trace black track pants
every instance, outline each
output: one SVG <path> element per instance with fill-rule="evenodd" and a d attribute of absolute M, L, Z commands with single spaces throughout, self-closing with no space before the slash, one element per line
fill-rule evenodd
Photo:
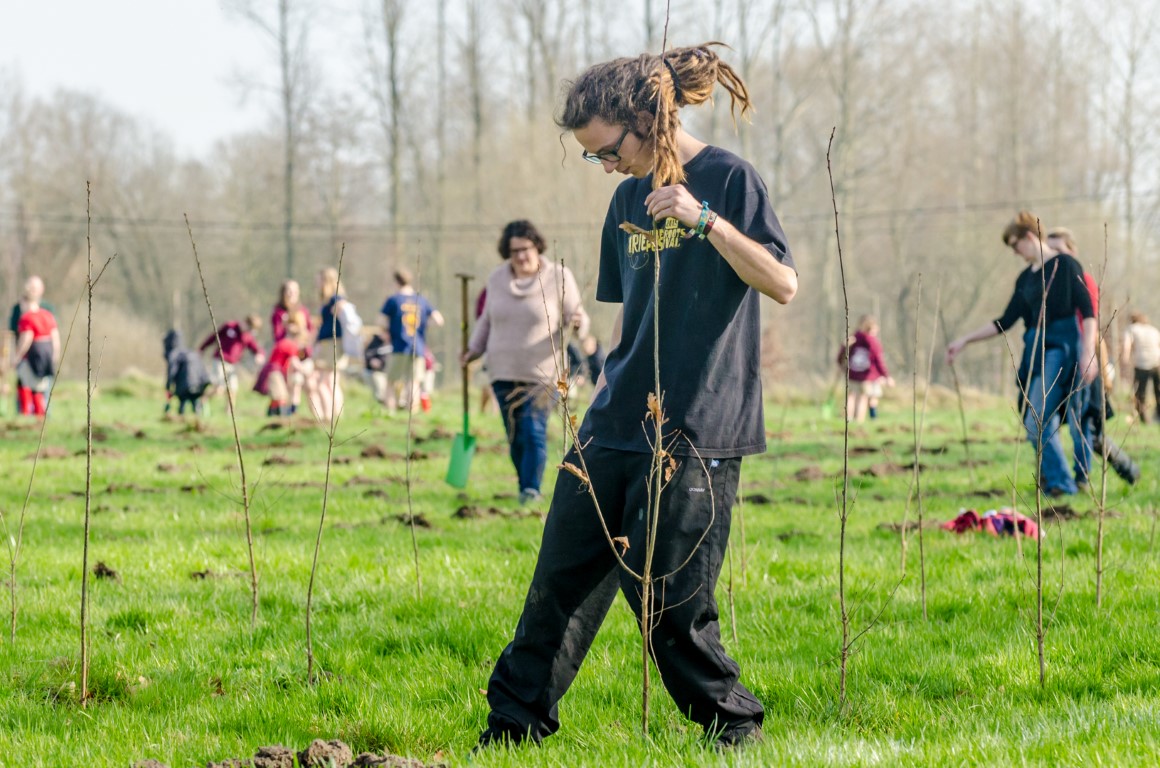
<path fill-rule="evenodd" d="M 514 638 L 503 651 L 488 684 L 489 728 L 491 735 L 538 741 L 559 729 L 557 705 L 574 678 L 619 588 L 640 620 L 641 584 L 618 565 L 587 489 L 573 474 L 560 470 L 536 567 Z M 653 566 L 656 594 L 653 616 L 652 653 L 664 685 L 681 711 L 710 732 L 762 723 L 763 707 L 738 681 L 739 667 L 722 649 L 714 592 L 730 530 L 730 512 L 737 489 L 741 458 L 698 461 L 695 457 L 678 457 L 678 466 L 664 489 Z M 610 535 L 630 540 L 624 559 L 632 570 L 641 573 L 646 549 L 647 481 L 652 455 L 588 446 L 583 456 Z M 580 466 L 574 450 L 565 459 Z"/>

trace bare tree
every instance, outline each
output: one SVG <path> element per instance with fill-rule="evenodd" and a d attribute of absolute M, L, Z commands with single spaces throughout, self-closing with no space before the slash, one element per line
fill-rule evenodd
<path fill-rule="evenodd" d="M 296 170 L 302 129 L 314 85 L 309 56 L 310 9 L 305 0 L 231 0 L 233 8 L 263 34 L 272 47 L 278 63 L 278 82 L 275 89 L 283 139 L 283 216 L 282 225 L 285 254 L 285 274 L 292 277 L 295 269 L 295 253 L 294 246 Z"/>

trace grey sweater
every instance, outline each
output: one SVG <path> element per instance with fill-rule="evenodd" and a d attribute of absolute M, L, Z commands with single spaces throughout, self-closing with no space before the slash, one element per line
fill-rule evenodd
<path fill-rule="evenodd" d="M 487 372 L 492 381 L 516 381 L 553 383 L 557 380 L 562 351 L 560 333 L 562 325 L 567 326 L 574 314 L 579 316 L 581 336 L 587 333 L 589 319 L 583 308 L 578 286 L 571 271 L 544 259 L 538 276 L 516 278 L 508 263 L 501 264 L 487 277 L 485 305 L 470 340 L 469 349 L 473 355 L 487 354 Z M 565 344 L 571 329 L 564 327 Z"/>

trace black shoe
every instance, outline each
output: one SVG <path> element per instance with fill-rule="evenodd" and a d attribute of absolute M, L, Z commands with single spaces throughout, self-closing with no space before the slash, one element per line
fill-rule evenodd
<path fill-rule="evenodd" d="M 482 751 L 495 747 L 510 748 L 519 745 L 524 739 L 520 736 L 504 730 L 498 730 L 488 726 L 480 735 L 476 745 L 472 749 L 470 754 L 474 755 Z"/>
<path fill-rule="evenodd" d="M 719 751 L 738 749 L 762 743 L 764 739 L 763 732 L 759 724 L 750 721 L 729 726 L 718 735 L 714 743 L 714 748 Z"/>
<path fill-rule="evenodd" d="M 1140 474 L 1140 468 L 1135 462 L 1129 461 L 1125 463 L 1121 462 L 1117 462 L 1112 465 L 1115 472 L 1125 481 L 1130 485 L 1134 485 L 1138 481 Z"/>

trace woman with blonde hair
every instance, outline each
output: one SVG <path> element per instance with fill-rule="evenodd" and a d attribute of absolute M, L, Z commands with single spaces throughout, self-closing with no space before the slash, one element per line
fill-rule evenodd
<path fill-rule="evenodd" d="M 1083 270 L 1075 258 L 1047 244 L 1037 216 L 1022 210 L 1003 230 L 1002 239 L 1027 265 L 1017 278 L 1013 294 L 1001 316 L 952 341 L 946 348 L 946 362 L 951 365 L 966 345 L 1005 333 L 1020 319 L 1024 324 L 1024 349 L 1017 376 L 1023 407 L 1023 421 L 1028 439 L 1039 455 L 1039 484 L 1048 495 L 1055 497 L 1077 493 L 1077 484 L 1069 469 L 1060 438 L 1061 412 L 1068 408 L 1071 397 L 1094 380 L 1098 372 L 1096 349 L 1097 328 L 1091 298 L 1083 279 Z"/>
<path fill-rule="evenodd" d="M 348 364 L 347 343 L 351 339 L 344 339 L 349 333 L 357 343 L 357 335 L 361 329 L 361 322 L 354 310 L 354 306 L 346 298 L 337 269 L 327 266 L 318 273 L 319 298 L 321 302 L 320 319 L 314 350 L 314 363 L 316 371 L 316 387 L 310 403 L 315 416 L 321 423 L 330 423 L 336 413 L 341 413 L 344 402 L 341 377 Z"/>

